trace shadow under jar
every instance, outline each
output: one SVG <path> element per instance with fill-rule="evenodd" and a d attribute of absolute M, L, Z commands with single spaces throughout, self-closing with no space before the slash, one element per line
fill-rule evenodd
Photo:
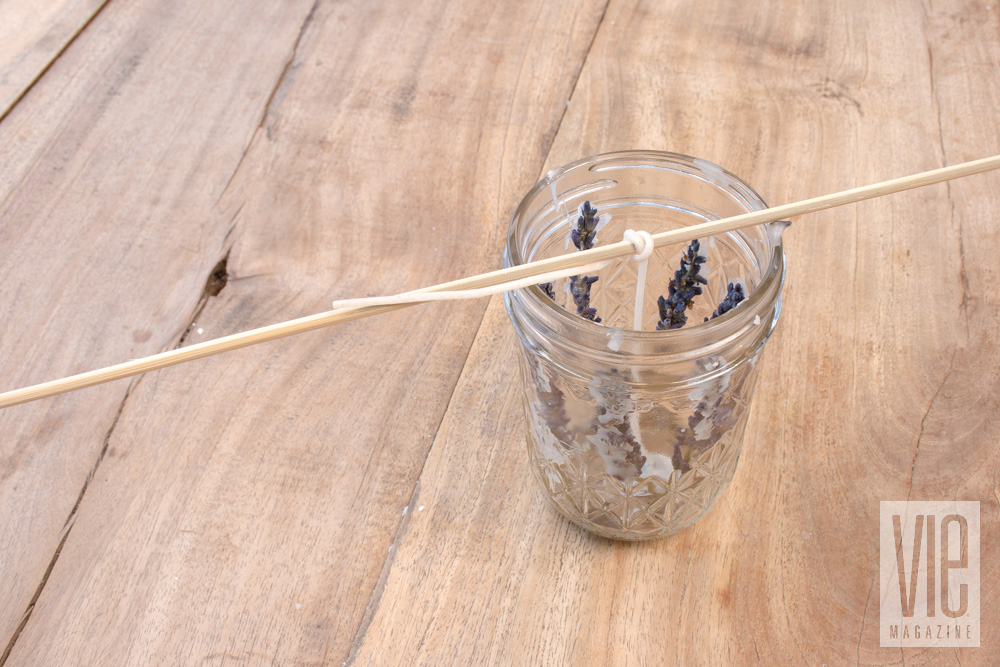
<path fill-rule="evenodd" d="M 680 329 L 657 331 L 657 296 L 668 296 L 668 285 L 687 243 L 658 248 L 649 259 L 640 332 L 632 329 L 638 265 L 631 257 L 620 258 L 596 273 L 590 299 L 602 323 L 593 322 L 578 315 L 565 280 L 553 283 L 554 300 L 537 286 L 505 293 L 506 308 L 521 344 L 520 364 L 530 466 L 553 506 L 573 522 L 604 537 L 627 540 L 646 540 L 670 534 L 698 520 L 731 482 L 739 458 L 761 352 L 778 319 L 784 267 L 781 233 L 787 223 L 773 223 L 700 239 L 706 285 L 687 310 L 688 322 Z M 766 208 L 765 203 L 746 183 L 712 163 L 678 154 L 638 151 L 596 155 L 553 171 L 524 197 L 511 220 L 504 263 L 512 266 L 569 252 L 568 236 L 584 200 L 611 218 L 599 232 L 595 246 L 618 241 L 628 228 L 656 233 Z M 747 297 L 737 308 L 704 323 L 726 294 L 729 282 L 742 284 Z"/>

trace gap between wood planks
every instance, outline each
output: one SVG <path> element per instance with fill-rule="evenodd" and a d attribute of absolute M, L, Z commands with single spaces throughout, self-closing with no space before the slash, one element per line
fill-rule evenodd
<path fill-rule="evenodd" d="M 386 583 L 390 574 L 399 545 L 407 532 L 413 511 L 407 511 L 401 518 L 395 535 L 388 549 L 378 578 L 373 588 L 357 631 L 351 641 L 345 661 L 345 665 L 353 665 L 358 651 L 364 640 L 371 623 L 379 607 Z M 409 497 L 407 508 L 415 508 L 418 501 L 421 478 L 432 450 L 437 443 L 441 425 L 454 404 L 457 389 L 466 371 L 469 356 L 482 331 L 490 303 L 498 296 L 493 296 L 483 310 L 479 324 L 468 348 L 459 374 L 445 408 L 432 435 L 432 441 L 426 452 Z M 538 180 L 544 178 L 551 151 L 556 139 L 559 135 L 564 119 L 578 87 L 579 82 L 597 36 L 602 28 L 611 0 L 606 0 L 599 19 L 586 50 L 580 60 L 566 104 L 563 108 L 555 130 L 552 134 L 542 160 Z"/>
<path fill-rule="evenodd" d="M 935 80 L 935 71 L 933 49 L 930 38 L 928 39 L 927 50 L 930 88 L 937 117 L 938 136 L 940 144 L 942 165 L 948 165 L 948 153 L 945 142 L 941 103 Z M 959 310 L 964 317 L 967 342 L 969 337 L 970 331 L 968 308 L 971 292 L 966 269 L 965 259 L 964 226 L 960 216 L 958 220 L 959 262 L 959 269 L 962 288 L 962 299 L 959 306 Z M 949 206 L 949 216 L 952 227 L 956 226 L 955 207 L 951 181 L 945 181 Z"/>
<path fill-rule="evenodd" d="M 46 570 L 18 625 L 0 657 L 0 667 L 4 666 L 18 639 L 30 618 L 37 602 L 56 564 L 78 514 L 79 507 L 107 452 L 112 435 L 124 410 L 127 400 L 141 381 L 143 376 L 137 376 L 128 386 L 111 425 L 106 433 L 102 448 L 83 485 L 76 501 L 65 523 L 57 546 Z M 218 295 L 227 285 L 229 276 L 227 266 L 232 247 L 230 239 L 235 228 L 242 204 L 234 217 L 226 236 L 222 256 L 210 272 L 189 321 L 172 347 L 176 349 L 182 347 L 198 319 L 208 304 L 210 298 Z"/>
<path fill-rule="evenodd" d="M 56 548 L 43 576 L 19 623 L 0 656 L 0 667 L 4 666 L 16 643 L 31 617 L 35 606 L 57 562 L 74 523 L 80 506 L 89 486 L 105 456 L 112 436 L 130 395 L 141 381 L 141 377 L 130 382 L 104 440 L 103 446 L 91 470 L 65 523 Z M 222 198 L 242 165 L 248 151 L 259 131 L 264 127 L 275 103 L 280 101 L 279 92 L 290 83 L 290 76 L 304 34 L 313 19 L 320 0 L 315 0 L 298 32 L 289 56 L 268 97 L 259 122 L 216 203 Z M 207 305 L 210 297 L 217 296 L 225 287 L 228 281 L 227 265 L 232 247 L 231 237 L 243 207 L 242 203 L 234 215 L 225 237 L 222 255 L 211 271 L 187 326 L 180 335 L 172 349 L 180 348 L 186 340 L 195 323 Z M 0 112 L 0 123 L 9 114 L 77 38 L 109 4 L 111 0 L 105 0 L 11 104 L 9 108 Z"/>
<path fill-rule="evenodd" d="M 260 119 L 229 178 L 216 200 L 215 205 L 219 203 L 230 187 L 241 167 L 260 130 L 264 129 L 269 139 L 271 138 L 270 128 L 266 126 L 267 120 L 271 114 L 273 104 L 280 102 L 283 97 L 283 91 L 291 82 L 290 72 L 294 69 L 294 65 L 303 36 L 314 19 L 315 13 L 321 0 L 314 1 L 301 26 L 293 43 L 290 54 L 267 98 Z"/>
<path fill-rule="evenodd" d="M 0 667 L 5 664 L 23 630 L 27 625 L 38 599 L 52 572 L 75 521 L 80 504 L 87 489 L 107 451 L 112 432 L 117 424 L 124 408 L 125 403 L 134 386 L 138 384 L 138 380 L 129 384 L 110 427 L 106 434 L 101 452 L 92 468 L 64 525 L 56 548 L 39 584 L 19 622 L 0 657 Z M 6 109 L 0 110 L 0 123 L 2 123 L 13 110 L 26 96 L 84 31 L 88 28 L 110 3 L 110 0 L 104 0 L 88 18 L 77 29 L 27 85 L 12 101 Z"/>
<path fill-rule="evenodd" d="M 29 621 L 35 606 L 56 564 L 77 517 L 80 506 L 89 487 L 106 455 L 113 432 L 117 426 L 128 399 L 145 376 L 138 376 L 129 383 L 115 416 L 105 436 L 102 448 L 83 485 L 76 501 L 64 525 L 57 546 L 37 588 L 13 634 L 0 657 L 0 667 L 4 666 L 18 639 Z M 218 295 L 225 287 L 228 281 L 227 264 L 232 246 L 225 248 L 222 258 L 213 268 L 209 275 L 199 300 L 190 319 L 191 323 L 184 329 L 172 349 L 181 348 L 195 323 L 207 305 L 210 298 Z M 226 238 L 231 235 L 232 227 Z"/>
<path fill-rule="evenodd" d="M 58 544 L 42 578 L 18 625 L 0 657 L 0 667 L 5 664 L 16 643 L 31 617 L 36 604 L 58 560 L 64 545 L 74 524 L 84 497 L 109 448 L 110 440 L 124 410 L 128 399 L 141 381 L 141 377 L 131 382 L 125 392 L 116 414 L 105 436 L 102 448 L 63 527 Z M 320 1 L 315 0 L 299 30 L 289 56 L 268 97 L 259 122 L 216 203 L 224 196 L 239 171 L 256 136 L 263 129 L 267 131 L 266 124 L 275 104 L 281 101 L 281 91 L 289 85 L 299 47 L 306 31 L 313 20 Z M 406 532 L 409 522 L 408 518 L 401 520 L 382 567 L 381 573 L 372 592 L 361 623 L 350 645 L 348 663 L 352 660 L 377 610 L 385 584 L 393 563 L 393 551 Z M 173 349 L 181 347 L 212 296 L 217 296 L 225 287 L 228 280 L 227 265 L 232 246 L 228 242 L 220 259 L 210 272 L 187 326 L 181 333 Z M 446 407 L 434 429 L 432 445 L 428 448 L 411 492 L 410 505 L 414 504 L 419 495 L 420 478 L 438 435 L 441 424 L 451 408 L 456 390 L 475 341 L 480 335 L 487 310 L 484 306 L 479 323 L 467 349 L 465 362 L 453 388 Z M 106 0 L 100 6 L 6 110 L 0 116 L 0 122 L 17 105 L 75 40 L 93 21 L 111 1 Z M 590 41 L 575 73 L 569 96 L 571 102 L 576 92 L 582 72 L 604 21 L 610 0 L 605 4 Z M 568 108 L 569 102 L 563 109 L 542 161 L 542 170 L 547 163 L 556 138 L 559 134 Z M 227 243 L 235 227 L 239 209 L 226 236 Z"/>
<path fill-rule="evenodd" d="M 394 553 L 398 552 L 397 546 L 405 535 L 412 516 L 418 509 L 404 512 L 392 541 L 389 546 L 378 577 L 371 593 L 360 623 L 350 643 L 345 664 L 352 664 L 370 625 L 379 606 L 384 589 L 394 561 Z M 489 304 L 495 296 L 490 299 L 482 310 L 480 321 L 467 349 L 461 370 L 456 378 L 446 405 L 431 435 L 431 444 L 427 448 L 412 488 L 406 508 L 417 508 L 421 479 L 431 452 L 438 440 L 441 425 L 452 407 L 455 400 L 457 389 L 465 374 L 469 357 L 485 323 L 487 313 L 489 309 Z"/>
<path fill-rule="evenodd" d="M 26 626 L 32 614 L 36 604 L 54 568 L 76 519 L 80 505 L 87 490 L 108 450 L 112 433 L 117 425 L 129 396 L 142 379 L 141 375 L 130 383 L 120 404 L 117 412 L 105 436 L 102 448 L 86 479 L 61 533 L 58 544 L 38 586 L 23 615 L 4 651 L 0 656 L 0 667 L 5 664 L 23 630 Z"/>
<path fill-rule="evenodd" d="M 578 68 L 575 75 L 568 99 L 562 110 L 558 123 L 547 148 L 542 163 L 543 170 L 548 163 L 551 150 L 560 131 L 567 112 L 578 87 L 579 82 L 585 65 L 589 58 L 592 49 L 598 35 L 604 23 L 608 8 L 611 0 L 606 0 L 596 27 Z M 539 175 L 539 180 L 545 177 L 545 171 Z"/>
<path fill-rule="evenodd" d="M 83 33 L 110 2 L 110 0 L 104 0 L 88 18 L 77 29 L 30 81 L 14 98 L 6 109 L 0 109 L 0 123 L 4 120 L 9 114 L 32 89 L 39 80 L 50 70 L 53 65 L 76 40 L 79 35 Z M 5 655 L 0 657 L 0 665 L 2 665 Z"/>

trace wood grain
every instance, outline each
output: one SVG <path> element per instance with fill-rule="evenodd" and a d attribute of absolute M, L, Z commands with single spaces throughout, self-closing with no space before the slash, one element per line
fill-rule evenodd
<path fill-rule="evenodd" d="M 196 312 L 209 274 L 229 245 L 235 211 L 214 206 L 264 114 L 270 90 L 279 79 L 309 5 L 289 4 L 280 9 L 243 4 L 239 10 L 203 7 L 201 3 L 149 2 L 111 6 L 94 21 L 0 125 L 0 305 L 0 384 L 12 387 L 174 347 Z M 30 406 L 20 406 L 0 413 L 0 647 L 2 657 L 30 610 L 62 540 L 72 527 L 77 503 L 97 465 L 130 386 L 118 384 Z M 214 26 L 194 42 L 185 36 L 207 22 Z M 199 62 L 200 68 L 181 69 L 176 62 Z"/>
<path fill-rule="evenodd" d="M 878 646 L 878 501 L 957 498 L 982 502 L 982 553 L 998 545 L 997 447 L 998 305 L 994 284 L 1000 240 L 991 221 L 1000 204 L 995 176 L 980 177 L 818 215 L 785 233 L 789 264 L 782 321 L 767 353 L 740 470 L 728 494 L 695 526 L 669 539 L 646 545 L 616 544 L 589 537 L 546 508 L 525 467 L 511 333 L 498 299 L 490 307 L 424 470 L 416 503 L 427 509 L 410 517 L 401 531 L 354 657 L 354 664 L 786 664 L 889 664 L 990 663 L 998 625 L 984 613 L 980 649 L 883 649 Z M 895 173 L 956 162 L 1000 146 L 994 124 L 969 121 L 995 104 L 997 93 L 997 16 L 972 3 L 947 3 L 941 8 L 905 1 L 870 4 L 839 2 L 798 6 L 612 1 L 587 62 L 546 168 L 588 153 L 639 146 L 677 151 L 709 158 L 743 176 L 775 204 L 867 182 Z M 997 599 L 996 560 L 983 560 L 983 601 Z"/>
<path fill-rule="evenodd" d="M 658 543 L 624 545 L 593 538 L 546 507 L 527 470 L 513 337 L 501 301 L 424 306 L 160 371 L 143 379 L 0 411 L 0 644 L 16 636 L 7 664 L 776 664 L 992 664 L 998 638 L 1000 411 L 998 178 L 994 173 L 815 215 L 785 233 L 788 267 L 782 321 L 768 346 L 740 470 L 728 492 L 697 525 Z M 497 267 L 509 215 L 522 193 L 547 169 L 597 151 L 637 148 L 674 150 L 722 163 L 778 204 L 1000 152 L 995 110 L 1000 102 L 1000 8 L 967 0 L 803 3 L 626 0 L 482 5 L 468 0 L 222 4 L 142 1 L 109 4 L 0 124 L 0 383 L 13 387 L 320 310 L 334 298 L 389 293 Z M 982 649 L 879 649 L 878 502 L 907 499 L 978 499 L 982 504 Z M 204 296 L 205 279 L 225 255 L 229 282 L 217 297 Z"/>
<path fill-rule="evenodd" d="M 7 0 L 0 3 L 0 111 L 0 121 L 5 116 L 79 33 L 106 4 L 108 0 L 43 0 L 28 3 Z"/>
<path fill-rule="evenodd" d="M 405 311 L 146 375 L 134 386 L 32 617 L 11 653 L 10 664 L 246 663 L 341 663 L 346 658 L 486 305 L 444 304 L 417 317 Z M 186 342 L 314 312 L 336 297 L 399 290 L 498 266 L 508 213 L 524 191 L 536 180 L 603 10 L 603 3 L 506 3 L 484 9 L 480 3 L 423 2 L 418 12 L 406 2 L 317 3 L 253 141 L 215 210 L 239 216 L 232 232 L 228 285 L 205 308 Z M 176 68 L 196 71 L 198 60 L 183 60 Z M 205 165 L 210 178 L 231 173 Z M 194 205 L 186 213 L 197 218 L 205 212 Z"/>

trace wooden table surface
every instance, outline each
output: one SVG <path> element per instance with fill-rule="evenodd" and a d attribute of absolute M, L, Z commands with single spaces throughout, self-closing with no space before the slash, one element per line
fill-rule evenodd
<path fill-rule="evenodd" d="M 1000 648 L 1000 346 L 1000 176 L 995 172 L 803 217 L 785 234 L 788 265 L 782 318 L 765 356 L 740 468 L 729 490 L 703 520 L 672 537 L 646 544 L 612 543 L 581 531 L 546 506 L 527 469 L 513 335 L 501 299 L 426 305 L 289 338 L 0 411 L 0 665 L 256 664 L 990 664 Z M 777 204 L 1000 153 L 1000 1 L 837 0 L 805 3 L 626 0 L 403 1 L 3 0 L 0 8 L 0 390 L 16 388 L 327 309 L 332 298 L 391 293 L 497 268 L 511 213 L 522 195 L 551 168 L 597 152 L 638 147 L 679 152 L 721 163 Z M 879 648 L 879 500 L 980 500 L 982 565 L 982 647 L 957 649 Z"/>

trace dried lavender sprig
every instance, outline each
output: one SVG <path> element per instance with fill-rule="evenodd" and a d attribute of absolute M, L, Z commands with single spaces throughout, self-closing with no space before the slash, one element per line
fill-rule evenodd
<path fill-rule="evenodd" d="M 569 421 L 565 408 L 565 395 L 556 385 L 555 379 L 550 377 L 548 381 L 549 387 L 547 392 L 539 391 L 541 407 L 540 411 L 554 437 L 567 448 L 575 436 L 568 428 Z M 582 251 L 592 248 L 596 240 L 597 228 L 601 222 L 596 209 L 586 200 L 579 208 L 579 216 L 574 227 L 570 233 L 570 237 L 577 249 Z M 577 276 L 569 277 L 569 287 L 579 315 L 597 323 L 601 322 L 596 309 L 590 306 L 591 286 L 599 280 L 597 276 Z M 623 430 L 614 431 L 623 444 L 628 444 L 627 451 L 632 456 L 631 463 L 639 454 L 638 444 L 626 425 Z M 555 299 L 554 285 L 550 282 L 537 285 L 551 298 Z M 645 459 L 637 464 L 640 470 Z"/>
<path fill-rule="evenodd" d="M 699 273 L 702 264 L 706 261 L 706 257 L 698 254 L 700 247 L 699 241 L 695 238 L 688 247 L 686 253 L 682 255 L 680 266 L 668 284 L 669 295 L 666 299 L 661 295 L 658 300 L 660 319 L 656 325 L 657 330 L 664 330 L 681 328 L 687 321 L 685 311 L 690 305 L 694 297 L 702 293 L 701 284 L 707 284 L 707 280 Z"/>
<path fill-rule="evenodd" d="M 630 469 L 634 468 L 636 477 L 640 476 L 647 459 L 642 453 L 642 448 L 631 429 L 627 421 L 615 423 L 598 431 L 604 433 L 609 447 L 620 451 L 624 454 L 623 462 Z M 620 474 L 614 474 L 616 478 L 624 481 L 624 477 Z"/>
<path fill-rule="evenodd" d="M 570 231 L 570 237 L 578 250 L 587 250 L 592 248 L 596 240 L 596 235 L 600 220 L 596 210 L 588 200 L 583 202 L 579 208 L 580 215 L 577 219 L 575 227 Z M 579 315 L 596 322 L 600 322 L 600 318 L 596 318 L 596 309 L 590 308 L 590 286 L 597 281 L 597 277 L 572 276 L 570 287 Z M 554 300 L 555 296 L 554 285 L 550 282 L 537 284 L 539 288 Z"/>
<path fill-rule="evenodd" d="M 593 437 L 590 442 L 603 448 L 602 457 L 607 454 L 617 461 L 618 470 L 614 471 L 609 470 L 617 479 L 625 481 L 623 475 L 625 470 L 634 471 L 634 476 L 640 476 L 647 459 L 642 453 L 642 447 L 633 429 L 633 419 L 635 398 L 629 388 L 624 372 L 616 368 L 612 368 L 608 371 L 598 371 L 589 384 L 591 395 L 598 401 L 598 410 L 590 426 Z"/>
<path fill-rule="evenodd" d="M 727 295 L 719 304 L 717 308 L 713 313 L 710 318 L 706 317 L 704 321 L 718 317 L 739 305 L 746 297 L 742 284 L 729 282 L 727 288 Z"/>
<path fill-rule="evenodd" d="M 553 435 L 559 442 L 568 447 L 573 438 L 572 434 L 567 427 L 570 421 L 565 408 L 565 395 L 558 387 L 554 377 L 549 373 L 547 378 L 548 386 L 548 391 L 539 390 L 540 412 Z"/>
<path fill-rule="evenodd" d="M 570 279 L 570 291 L 577 308 L 577 313 L 586 319 L 599 323 L 601 322 L 601 318 L 597 316 L 596 308 L 590 307 L 591 285 L 600 279 L 596 276 L 572 276 Z"/>
<path fill-rule="evenodd" d="M 571 230 L 570 237 L 577 249 L 581 251 L 591 249 L 596 241 L 597 228 L 600 221 L 596 210 L 589 201 L 584 201 L 579 208 L 579 216 L 576 222 L 576 226 Z M 597 316 L 596 308 L 591 307 L 590 302 L 592 285 L 599 280 L 597 276 L 570 276 L 570 291 L 577 308 L 577 313 L 586 319 L 599 323 L 602 319 Z"/>
<path fill-rule="evenodd" d="M 726 387 L 722 386 L 719 378 L 715 378 L 709 393 L 716 395 L 707 397 L 698 403 L 689 417 L 687 428 L 676 428 L 677 439 L 674 444 L 672 462 L 674 469 L 683 473 L 691 471 L 690 458 L 718 442 L 720 438 L 734 427 L 738 418 L 736 407 L 739 399 L 738 394 L 725 391 Z M 707 421 L 710 428 L 707 433 L 703 432 L 699 435 L 700 425 Z M 709 357 L 715 364 L 724 363 L 724 359 Z M 703 362 L 703 370 L 708 367 L 708 362 Z"/>
<path fill-rule="evenodd" d="M 577 220 L 576 227 L 571 230 L 570 237 L 577 249 L 581 251 L 591 249 L 596 241 L 596 235 L 599 218 L 597 214 L 597 209 L 592 206 L 589 200 L 583 202 L 579 208 L 580 215 Z"/>

